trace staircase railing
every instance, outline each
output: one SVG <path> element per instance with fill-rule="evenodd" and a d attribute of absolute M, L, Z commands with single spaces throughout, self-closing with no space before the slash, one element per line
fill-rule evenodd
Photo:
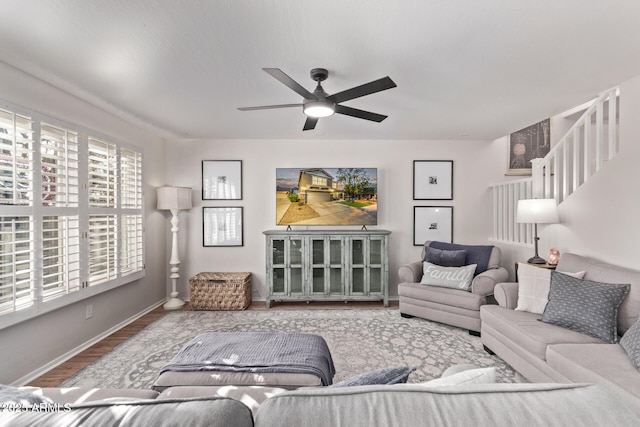
<path fill-rule="evenodd" d="M 615 87 L 602 93 L 587 109 L 568 131 L 550 150 L 544 158 L 532 160 L 532 177 L 502 182 L 491 185 L 493 197 L 493 240 L 512 244 L 533 245 L 533 224 L 517 224 L 516 219 L 516 209 L 518 200 L 530 198 L 554 198 L 559 205 L 565 200 L 591 177 L 600 170 L 604 163 L 612 159 L 619 151 L 618 129 L 619 109 L 618 100 L 619 88 Z"/>

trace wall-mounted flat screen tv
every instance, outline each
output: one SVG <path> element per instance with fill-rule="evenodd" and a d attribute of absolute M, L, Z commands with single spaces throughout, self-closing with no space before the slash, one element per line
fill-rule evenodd
<path fill-rule="evenodd" d="M 276 168 L 276 225 L 377 225 L 378 202 L 377 191 L 377 168 Z"/>

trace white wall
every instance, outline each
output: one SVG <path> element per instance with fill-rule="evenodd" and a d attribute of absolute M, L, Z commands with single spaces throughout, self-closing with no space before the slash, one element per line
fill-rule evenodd
<path fill-rule="evenodd" d="M 504 179 L 505 147 L 497 142 L 481 141 L 340 141 L 289 140 L 285 141 L 263 140 L 244 141 L 237 140 L 173 141 L 167 143 L 167 184 L 189 186 L 194 189 L 192 211 L 180 213 L 180 242 L 181 274 L 179 289 L 181 296 L 188 297 L 188 278 L 202 271 L 248 271 L 252 273 L 253 299 L 265 300 L 265 238 L 262 231 L 275 228 L 275 169 L 283 167 L 376 167 L 378 171 L 379 212 L 377 229 L 390 229 L 390 296 L 397 296 L 397 270 L 402 264 L 419 260 L 420 248 L 413 246 L 413 206 L 454 206 L 454 242 L 485 245 L 491 234 L 492 205 L 488 183 Z M 244 206 L 244 247 L 218 248 L 202 247 L 202 206 Z M 201 160 L 243 160 L 243 201 L 201 201 Z M 450 201 L 413 201 L 413 160 L 454 160 L 454 199 Z"/>
<path fill-rule="evenodd" d="M 8 328 L 0 330 L 0 383 L 22 382 L 48 363 L 157 303 L 165 299 L 165 241 L 168 224 L 163 214 L 155 210 L 155 187 L 164 185 L 164 169 L 153 165 L 165 165 L 164 141 L 77 98 L 0 62 L 0 98 L 20 106 L 34 110 L 64 121 L 79 124 L 143 148 L 145 169 L 144 173 L 146 244 L 146 277 L 134 282 Z M 93 303 L 94 317 L 85 321 L 85 306 Z"/>

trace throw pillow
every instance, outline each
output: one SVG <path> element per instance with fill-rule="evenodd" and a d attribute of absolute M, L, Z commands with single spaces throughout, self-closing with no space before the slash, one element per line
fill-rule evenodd
<path fill-rule="evenodd" d="M 595 337 L 610 343 L 617 343 L 617 322 L 618 308 L 629 291 L 631 284 L 610 284 L 578 279 L 570 276 L 552 271 L 551 276 L 551 285 L 549 295 L 549 301 L 542 316 L 542 321 Z"/>
<path fill-rule="evenodd" d="M 462 245 L 436 241 L 431 241 L 429 247 L 446 250 L 463 250 L 467 251 L 466 264 L 475 264 L 477 265 L 474 276 L 486 271 L 489 267 L 489 263 L 494 246 L 488 245 Z"/>
<path fill-rule="evenodd" d="M 640 318 L 632 327 L 627 330 L 620 341 L 620 344 L 627 354 L 630 360 L 634 366 L 638 369 L 640 369 Z"/>
<path fill-rule="evenodd" d="M 518 263 L 518 302 L 515 310 L 531 312 L 537 314 L 542 314 L 548 302 L 551 278 L 551 270 L 534 266 L 526 263 Z M 560 274 L 566 274 L 579 279 L 583 278 L 585 271 L 575 273 L 563 272 Z"/>
<path fill-rule="evenodd" d="M 445 267 L 436 265 L 425 261 L 423 264 L 423 276 L 420 283 L 422 284 L 443 287 L 452 288 L 461 290 L 470 291 L 471 283 L 474 276 L 474 272 L 476 268 L 476 264 L 460 267 Z"/>
<path fill-rule="evenodd" d="M 49 404 L 53 404 L 54 402 L 48 398 L 40 394 L 37 394 L 31 390 L 5 385 L 0 385 L 0 403 L 6 406 L 11 404 L 20 405 L 21 408 L 33 406 L 31 405 Z M 41 390 L 34 388 L 35 391 L 41 393 Z"/>
<path fill-rule="evenodd" d="M 409 367 L 396 367 L 392 368 L 386 368 L 358 375 L 332 385 L 327 387 L 339 388 L 364 385 L 387 384 L 391 384 L 406 383 L 411 372 L 415 371 L 417 368 Z"/>
<path fill-rule="evenodd" d="M 466 265 L 466 260 L 467 252 L 464 250 L 444 250 L 428 247 L 426 247 L 425 259 L 423 260 L 437 265 L 448 267 L 458 267 Z"/>
<path fill-rule="evenodd" d="M 482 368 L 465 370 L 455 374 L 425 382 L 419 383 L 421 386 L 430 387 L 446 386 L 470 384 L 480 384 L 495 383 L 495 367 L 490 367 L 488 368 Z"/>

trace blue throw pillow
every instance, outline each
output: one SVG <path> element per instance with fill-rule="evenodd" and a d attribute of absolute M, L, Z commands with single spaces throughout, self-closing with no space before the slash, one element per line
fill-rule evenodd
<path fill-rule="evenodd" d="M 471 264 L 475 264 L 477 265 L 474 276 L 475 276 L 487 270 L 492 251 L 495 246 L 487 245 L 462 245 L 436 241 L 431 241 L 429 247 L 444 250 L 463 250 L 467 252 L 466 263 L 467 265 Z"/>
<path fill-rule="evenodd" d="M 467 251 L 463 250 L 443 250 L 430 247 L 426 247 L 426 251 L 424 261 L 441 266 L 448 267 L 459 267 L 467 265 L 466 263 Z"/>
<path fill-rule="evenodd" d="M 417 368 L 405 367 L 397 367 L 393 368 L 386 368 L 358 375 L 334 384 L 328 387 L 338 388 L 365 385 L 388 384 L 406 383 L 411 372 L 415 371 Z"/>

